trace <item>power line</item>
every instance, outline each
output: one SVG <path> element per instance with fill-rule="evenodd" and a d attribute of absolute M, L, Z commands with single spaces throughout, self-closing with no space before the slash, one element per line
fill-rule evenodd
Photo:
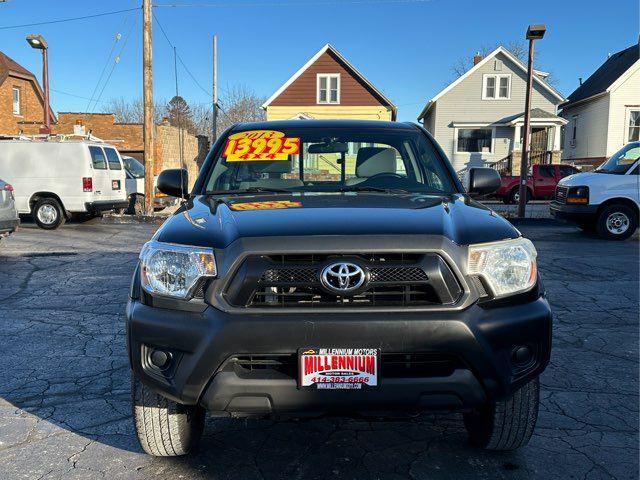
<path fill-rule="evenodd" d="M 115 39 L 101 72 L 97 82 L 92 92 L 88 103 L 85 111 L 90 111 L 90 107 L 93 100 L 97 92 L 112 56 L 115 50 L 117 44 L 120 40 L 122 36 L 118 31 L 115 38 Z M 129 16 L 125 16 L 124 20 L 120 28 L 120 29 L 125 27 L 128 19 L 131 17 Z"/>
<path fill-rule="evenodd" d="M 194 82 L 206 95 L 211 96 L 211 92 L 204 88 L 190 70 L 185 63 L 180 55 L 176 52 L 174 52 L 177 59 Z M 169 38 L 162 24 L 154 12 L 153 16 L 161 31 L 168 44 L 175 50 L 176 48 Z"/>
<path fill-rule="evenodd" d="M 78 17 L 69 18 L 52 20 L 18 25 L 0 26 L 0 30 L 4 30 L 36 26 L 69 22 L 94 18 L 105 16 L 114 15 L 133 11 L 140 10 L 140 7 L 133 8 L 120 10 Z"/>
<path fill-rule="evenodd" d="M 280 2 L 228 3 L 207 3 L 163 4 L 154 4 L 154 8 L 210 8 L 233 7 L 249 7 L 253 8 L 260 7 L 287 7 L 300 6 L 311 7 L 329 5 L 367 4 L 368 5 L 425 3 L 428 3 L 432 0 L 340 0 L 323 0 L 315 2 Z"/>
<path fill-rule="evenodd" d="M 134 21 L 131 26 L 125 38 L 122 46 L 117 56 L 115 57 L 113 65 L 94 104 L 94 109 L 100 101 L 101 97 L 105 90 L 116 67 L 119 63 L 122 55 L 126 46 L 131 33 L 136 22 Z"/>

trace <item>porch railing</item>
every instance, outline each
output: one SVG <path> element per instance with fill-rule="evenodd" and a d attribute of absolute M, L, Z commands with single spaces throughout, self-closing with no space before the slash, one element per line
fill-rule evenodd
<path fill-rule="evenodd" d="M 547 165 L 552 164 L 553 155 L 553 151 L 534 151 L 530 153 L 528 165 L 529 169 L 533 165 Z M 490 164 L 489 166 L 504 175 L 510 175 L 513 170 L 514 153 L 512 152 L 502 159 Z M 516 152 L 516 161 L 519 162 L 521 157 L 520 158 L 521 152 Z"/>

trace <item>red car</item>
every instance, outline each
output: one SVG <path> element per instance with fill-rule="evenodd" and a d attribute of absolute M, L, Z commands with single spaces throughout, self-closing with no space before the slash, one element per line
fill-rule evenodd
<path fill-rule="evenodd" d="M 581 173 L 578 169 L 572 166 L 566 165 L 557 165 L 533 165 L 532 171 L 527 177 L 527 201 L 534 199 L 548 199 L 553 198 L 556 186 L 560 179 L 576 173 Z M 519 176 L 502 176 L 501 178 L 501 186 L 496 192 L 496 196 L 501 197 L 505 204 L 518 203 L 519 199 Z"/>

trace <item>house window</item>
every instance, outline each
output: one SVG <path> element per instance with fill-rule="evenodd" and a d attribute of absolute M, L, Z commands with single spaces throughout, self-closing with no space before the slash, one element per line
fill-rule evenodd
<path fill-rule="evenodd" d="M 16 115 L 21 115 L 21 104 L 20 100 L 21 100 L 20 96 L 21 92 L 19 87 L 13 87 L 12 91 L 13 93 L 13 114 Z"/>
<path fill-rule="evenodd" d="M 481 152 L 488 153 L 492 153 L 492 128 L 481 128 L 477 129 L 457 129 L 457 153 L 477 153 Z"/>
<path fill-rule="evenodd" d="M 502 74 L 500 75 L 483 75 L 483 93 L 482 98 L 486 100 L 505 99 L 510 99 L 511 81 L 511 74 Z"/>
<path fill-rule="evenodd" d="M 574 115 L 572 118 L 571 132 L 570 141 L 570 146 L 575 147 L 577 138 L 578 115 Z"/>
<path fill-rule="evenodd" d="M 322 104 L 340 104 L 340 74 L 317 74 L 317 103 Z"/>
<path fill-rule="evenodd" d="M 638 141 L 640 140 L 640 110 L 629 110 L 629 114 L 627 142 Z"/>

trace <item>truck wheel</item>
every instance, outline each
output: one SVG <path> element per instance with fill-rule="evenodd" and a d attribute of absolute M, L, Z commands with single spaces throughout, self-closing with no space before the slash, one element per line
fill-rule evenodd
<path fill-rule="evenodd" d="M 519 188 L 517 187 L 513 189 L 512 189 L 509 196 L 509 203 L 514 204 L 518 204 L 519 202 Z M 529 202 L 531 198 L 531 193 L 529 189 L 526 190 L 527 194 L 525 199 L 525 203 Z"/>
<path fill-rule="evenodd" d="M 144 212 L 144 195 L 132 195 L 130 198 L 129 205 L 127 213 L 131 215 L 142 215 Z"/>
<path fill-rule="evenodd" d="M 32 211 L 33 217 L 36 223 L 40 228 L 50 230 L 56 229 L 65 223 L 65 214 L 60 204 L 55 198 L 46 197 L 38 200 L 34 206 Z"/>
<path fill-rule="evenodd" d="M 599 235 L 603 238 L 611 240 L 624 240 L 630 237 L 636 231 L 638 224 L 638 220 L 635 212 L 628 206 L 621 204 L 615 204 L 607 207 L 600 213 L 597 222 L 597 230 Z"/>
<path fill-rule="evenodd" d="M 539 380 L 537 377 L 523 386 L 507 399 L 484 406 L 464 415 L 464 421 L 471 443 L 487 450 L 514 450 L 527 444 L 533 432 L 537 419 L 539 403 Z"/>
<path fill-rule="evenodd" d="M 194 449 L 198 444 L 203 432 L 205 419 L 205 412 L 201 407 L 183 405 L 172 401 L 156 393 L 140 381 L 136 376 L 132 373 L 132 403 L 135 428 L 140 445 L 146 453 L 156 456 L 174 456 L 185 455 Z"/>

